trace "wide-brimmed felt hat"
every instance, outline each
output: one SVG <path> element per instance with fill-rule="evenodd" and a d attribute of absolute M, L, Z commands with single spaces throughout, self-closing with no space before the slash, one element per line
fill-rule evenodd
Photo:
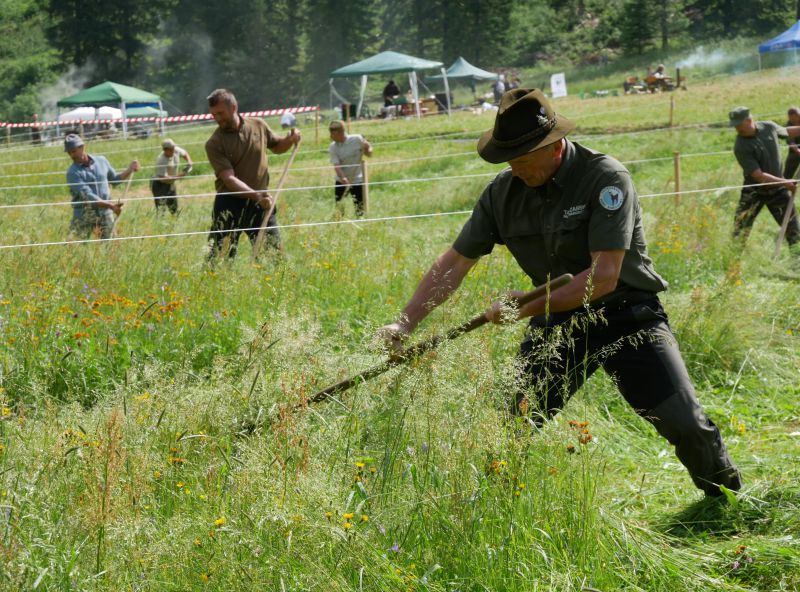
<path fill-rule="evenodd" d="M 575 124 L 568 119 L 555 113 L 541 90 L 518 88 L 506 92 L 502 95 L 498 112 L 495 121 L 494 128 L 482 134 L 477 147 L 479 155 L 485 160 L 492 163 L 502 163 L 532 151 L 552 144 L 564 137 L 575 128 Z"/>

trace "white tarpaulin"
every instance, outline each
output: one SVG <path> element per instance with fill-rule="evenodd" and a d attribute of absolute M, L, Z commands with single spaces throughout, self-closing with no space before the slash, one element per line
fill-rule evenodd
<path fill-rule="evenodd" d="M 551 94 L 552 98 L 567 97 L 567 90 L 565 78 L 565 74 L 563 73 L 556 73 L 551 76 Z"/>
<path fill-rule="evenodd" d="M 108 106 L 103 106 L 96 109 L 89 106 L 82 106 L 74 109 L 70 111 L 59 114 L 58 121 L 75 121 L 82 120 L 86 121 L 93 120 L 122 119 L 122 110 L 120 109 Z"/>

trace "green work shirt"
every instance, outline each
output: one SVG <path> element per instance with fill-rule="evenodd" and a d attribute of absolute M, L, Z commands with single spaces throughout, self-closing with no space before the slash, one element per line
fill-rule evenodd
<path fill-rule="evenodd" d="M 266 123 L 262 120 L 242 117 L 240 127 L 236 130 L 224 130 L 218 127 L 206 143 L 205 147 L 208 159 L 216 174 L 215 186 L 218 193 L 229 192 L 219 175 L 223 170 L 232 169 L 236 177 L 255 190 L 266 190 L 269 183 L 268 163 L 266 149 L 274 147 L 279 141 Z"/>
<path fill-rule="evenodd" d="M 752 176 L 753 172 L 757 170 L 782 178 L 782 170 L 779 138 L 788 138 L 786 129 L 771 121 L 759 121 L 755 123 L 757 135 L 749 137 L 737 135 L 734 147 L 734 153 L 744 172 L 744 186 L 759 183 Z M 778 186 L 762 186 L 757 191 L 764 193 L 770 193 L 782 188 Z"/>
<path fill-rule="evenodd" d="M 603 302 L 612 301 L 632 289 L 655 293 L 666 289 L 667 284 L 655 271 L 647 252 L 638 198 L 629 173 L 620 162 L 565 139 L 566 144 L 561 166 L 552 180 L 540 187 L 529 187 L 520 179 L 512 175 L 510 168 L 499 173 L 483 192 L 472 213 L 452 247 L 467 258 L 476 258 L 491 253 L 495 244 L 504 244 L 536 286 L 544 284 L 549 276 L 554 277 L 565 273 L 578 274 L 591 266 L 591 252 L 621 249 L 625 251 L 618 285 L 614 292 L 602 298 Z"/>

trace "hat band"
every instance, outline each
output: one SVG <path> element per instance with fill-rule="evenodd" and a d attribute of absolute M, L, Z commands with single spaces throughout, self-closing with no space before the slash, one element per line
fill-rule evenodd
<path fill-rule="evenodd" d="M 541 126 L 529 132 L 511 140 L 499 140 L 493 133 L 492 138 L 494 144 L 498 147 L 514 147 L 530 140 L 543 138 L 550 133 L 557 123 L 557 119 L 555 115 L 550 119 L 545 118 L 542 116 L 538 116 L 540 123 L 542 119 L 546 119 L 545 123 L 542 123 Z"/>

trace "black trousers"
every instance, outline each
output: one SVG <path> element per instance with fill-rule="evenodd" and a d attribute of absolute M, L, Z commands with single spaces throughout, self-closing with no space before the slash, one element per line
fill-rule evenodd
<path fill-rule="evenodd" d="M 787 155 L 784 166 L 783 177 L 787 179 L 793 178 L 800 164 L 800 155 L 790 149 Z"/>
<path fill-rule="evenodd" d="M 358 184 L 346 185 L 342 183 L 337 178 L 336 182 L 335 191 L 336 202 L 339 203 L 348 191 L 352 197 L 354 202 L 356 215 L 360 217 L 364 215 L 363 184 Z"/>
<path fill-rule="evenodd" d="M 791 198 L 790 192 L 783 188 L 768 194 L 762 194 L 746 186 L 741 192 L 740 200 L 735 215 L 733 237 L 741 239 L 744 243 L 749 235 L 755 219 L 765 205 L 779 226 L 783 223 L 783 218 Z M 793 208 L 786 232 L 786 239 L 789 245 L 800 242 L 800 226 L 798 220 L 796 208 Z"/>
<path fill-rule="evenodd" d="M 648 421 L 674 446 L 677 457 L 688 470 L 695 485 L 709 495 L 720 495 L 719 484 L 738 491 L 740 484 L 739 474 L 728 454 L 717 427 L 705 414 L 699 403 L 665 313 L 657 297 L 651 296 L 607 306 L 602 313 L 603 319 L 593 318 L 585 312 L 552 314 L 549 318 L 536 317 L 531 320 L 529 336 L 521 343 L 520 354 L 526 386 L 518 391 L 513 402 L 515 411 L 529 416 L 539 424 L 556 413 L 600 366 L 614 379 L 621 394 L 640 416 Z"/>
<path fill-rule="evenodd" d="M 254 246 L 266 211 L 254 201 L 234 195 L 224 194 L 217 194 L 213 206 L 211 231 L 209 237 L 211 248 L 209 255 L 209 261 L 225 254 L 231 259 L 235 257 L 237 250 L 239 238 L 242 232 L 246 233 L 252 245 Z M 264 247 L 280 248 L 280 232 L 277 226 L 277 221 L 275 209 L 268 220 Z"/>
<path fill-rule="evenodd" d="M 161 207 L 167 207 L 172 214 L 177 214 L 178 204 L 176 188 L 174 183 L 165 183 L 154 178 L 151 182 L 151 188 L 154 198 L 156 208 L 157 212 Z"/>

